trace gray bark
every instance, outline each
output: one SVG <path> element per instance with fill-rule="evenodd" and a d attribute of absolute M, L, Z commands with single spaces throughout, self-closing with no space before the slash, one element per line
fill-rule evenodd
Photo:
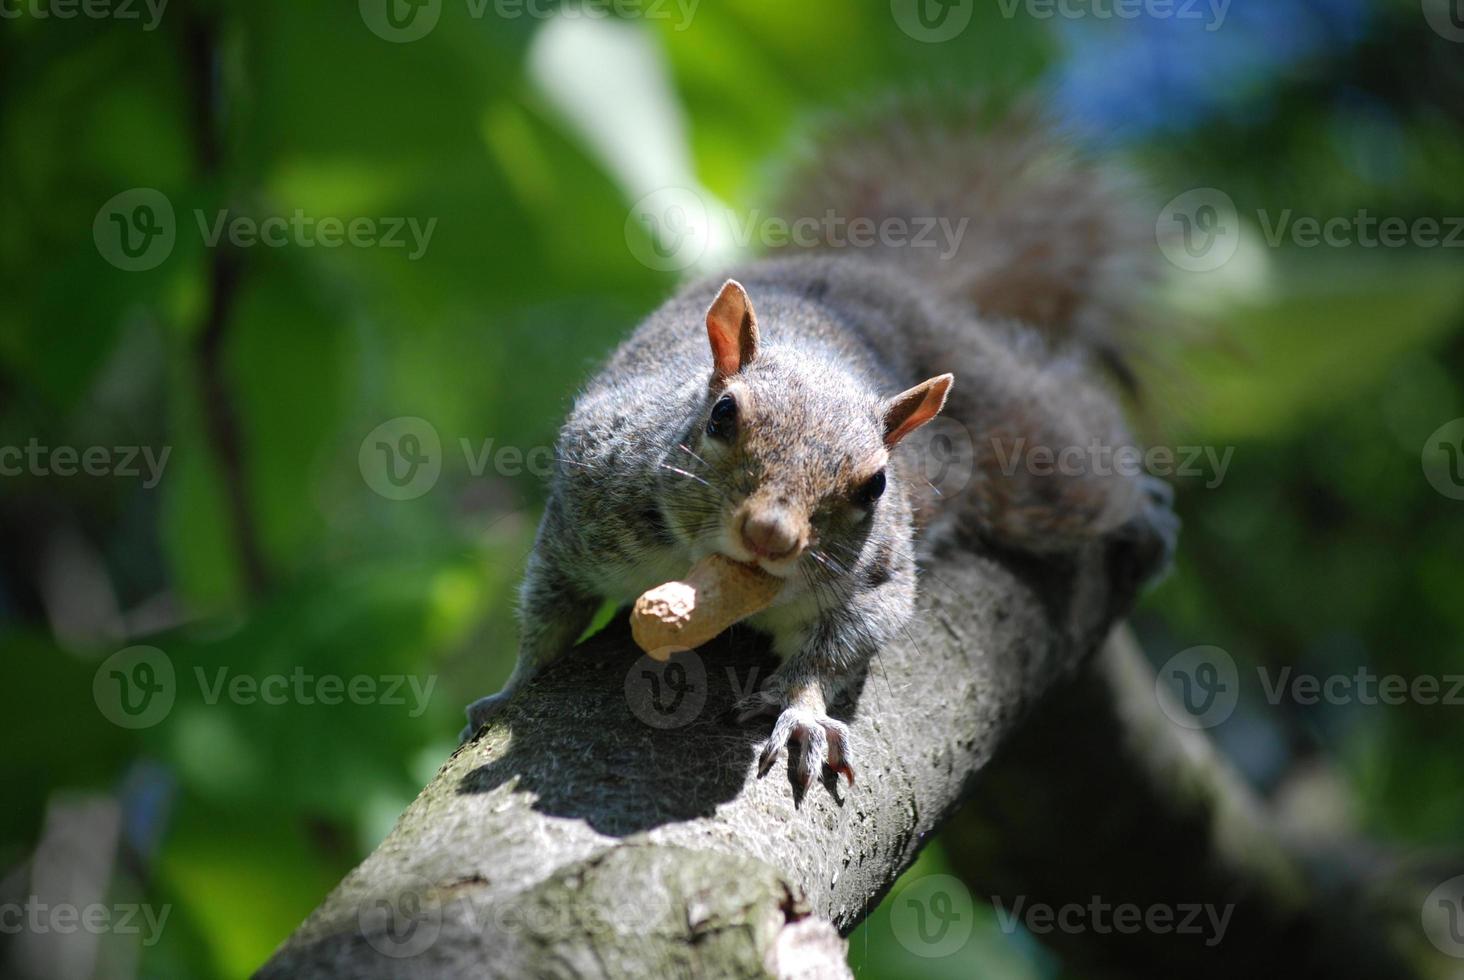
<path fill-rule="evenodd" d="M 1093 658 L 1130 602 L 1151 556 L 1117 540 L 1062 561 L 995 553 L 977 541 L 954 544 L 923 563 L 921 613 L 906 640 L 884 651 L 852 701 L 832 711 L 850 723 L 860 781 L 852 789 L 829 778 L 800 799 L 781 764 L 759 780 L 754 759 L 769 726 L 739 729 L 724 717 L 733 700 L 774 667 L 757 635 L 739 629 L 661 669 L 639 656 L 622 621 L 593 638 L 523 691 L 495 724 L 451 757 L 383 843 L 278 950 L 259 976 L 847 977 L 844 936 L 876 905 L 934 832 L 971 799 L 948 838 L 953 856 L 980 899 L 1233 904 L 1224 942 L 1199 948 L 1192 937 L 1081 932 L 1042 936 L 1091 975 L 1449 976 L 1450 962 L 1423 957 L 1416 896 L 1395 905 L 1291 840 L 1216 755 L 1203 733 L 1175 730 L 1154 707 L 1152 674 L 1133 649 L 1115 643 Z M 659 714 L 650 695 L 647 671 L 662 684 Z"/>
<path fill-rule="evenodd" d="M 724 717 L 737 695 L 774 667 L 759 636 L 738 628 L 679 661 L 687 675 L 662 674 L 664 684 L 685 690 L 681 706 L 664 720 L 647 701 L 644 661 L 619 621 L 547 671 L 511 703 L 497 723 L 450 758 L 380 847 L 349 875 L 264 967 L 261 976 L 844 976 L 844 935 L 873 907 L 964 797 L 998 745 L 1047 690 L 1097 648 L 1132 598 L 1138 576 L 1129 545 L 1096 546 L 1064 562 L 998 555 L 969 542 L 926 561 L 921 612 L 907 639 L 882 652 L 852 702 L 831 709 L 850 723 L 859 779 L 853 788 L 828 778 L 799 799 L 782 763 L 758 780 L 754 757 L 770 726 L 738 728 Z"/>

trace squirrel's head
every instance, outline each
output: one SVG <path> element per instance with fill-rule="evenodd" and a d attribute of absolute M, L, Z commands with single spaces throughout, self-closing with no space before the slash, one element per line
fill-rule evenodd
<path fill-rule="evenodd" d="M 875 392 L 848 365 L 760 342 L 757 318 L 747 293 L 739 283 L 728 280 L 705 317 L 712 358 L 712 373 L 703 406 L 675 454 L 680 484 L 666 512 L 676 533 L 697 551 L 722 553 L 786 578 L 802 567 L 811 582 L 855 566 L 864 544 L 879 527 L 908 522 L 909 504 L 889 461 L 899 441 L 940 413 L 953 378 L 944 374 L 887 398 Z"/>

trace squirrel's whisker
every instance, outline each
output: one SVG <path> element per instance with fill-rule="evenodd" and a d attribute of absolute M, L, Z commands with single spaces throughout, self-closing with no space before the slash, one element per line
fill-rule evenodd
<path fill-rule="evenodd" d="M 706 460 L 696 453 L 683 443 L 678 443 L 676 448 L 680 449 L 705 466 L 709 466 Z"/>
<path fill-rule="evenodd" d="M 657 465 L 661 468 L 693 480 L 711 489 L 711 484 L 707 481 L 699 476 L 683 469 L 669 465 L 663 462 Z"/>

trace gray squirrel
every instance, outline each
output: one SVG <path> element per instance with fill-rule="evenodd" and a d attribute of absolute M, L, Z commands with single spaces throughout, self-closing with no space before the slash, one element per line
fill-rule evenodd
<path fill-rule="evenodd" d="M 829 716 L 829 706 L 906 627 L 916 608 L 918 550 L 966 530 L 1011 548 L 1042 554 L 1067 551 L 1108 535 L 1137 534 L 1158 547 L 1150 571 L 1167 561 L 1177 530 L 1165 485 L 1102 465 L 1070 464 L 1131 443 L 1110 376 L 1132 388 L 1129 357 L 1155 249 L 1122 178 L 1066 153 L 1039 119 L 1020 111 L 995 120 L 981 104 L 942 115 L 902 103 L 830 128 L 789 173 L 781 214 L 882 222 L 940 216 L 963 219 L 961 241 L 942 256 L 907 244 L 854 248 L 830 241 L 755 260 L 684 286 L 626 340 L 579 395 L 557 441 L 557 465 L 520 594 L 520 652 L 504 690 L 469 705 L 467 739 L 545 665 L 571 648 L 605 598 L 626 603 L 713 553 L 756 565 L 785 581 L 772 605 L 746 622 L 770 634 L 782 666 L 736 708 L 740 720 L 777 716 L 758 763 L 763 776 L 787 748 L 791 776 L 805 791 L 825 766 L 854 783 L 854 752 L 847 725 Z M 928 423 L 940 413 L 964 428 L 969 484 L 944 498 L 927 481 Z M 1036 465 L 1039 449 L 1057 458 L 1068 447 L 1068 466 Z"/>

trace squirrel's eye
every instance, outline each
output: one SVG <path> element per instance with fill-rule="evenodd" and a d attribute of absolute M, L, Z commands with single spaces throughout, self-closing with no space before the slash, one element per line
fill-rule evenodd
<path fill-rule="evenodd" d="M 863 506 L 869 506 L 883 494 L 886 488 L 886 474 L 884 470 L 880 470 L 858 487 L 854 494 L 854 501 Z"/>
<path fill-rule="evenodd" d="M 713 405 L 706 428 L 707 435 L 725 441 L 730 440 L 736 435 L 737 419 L 737 403 L 733 395 L 728 394 L 723 396 Z"/>

